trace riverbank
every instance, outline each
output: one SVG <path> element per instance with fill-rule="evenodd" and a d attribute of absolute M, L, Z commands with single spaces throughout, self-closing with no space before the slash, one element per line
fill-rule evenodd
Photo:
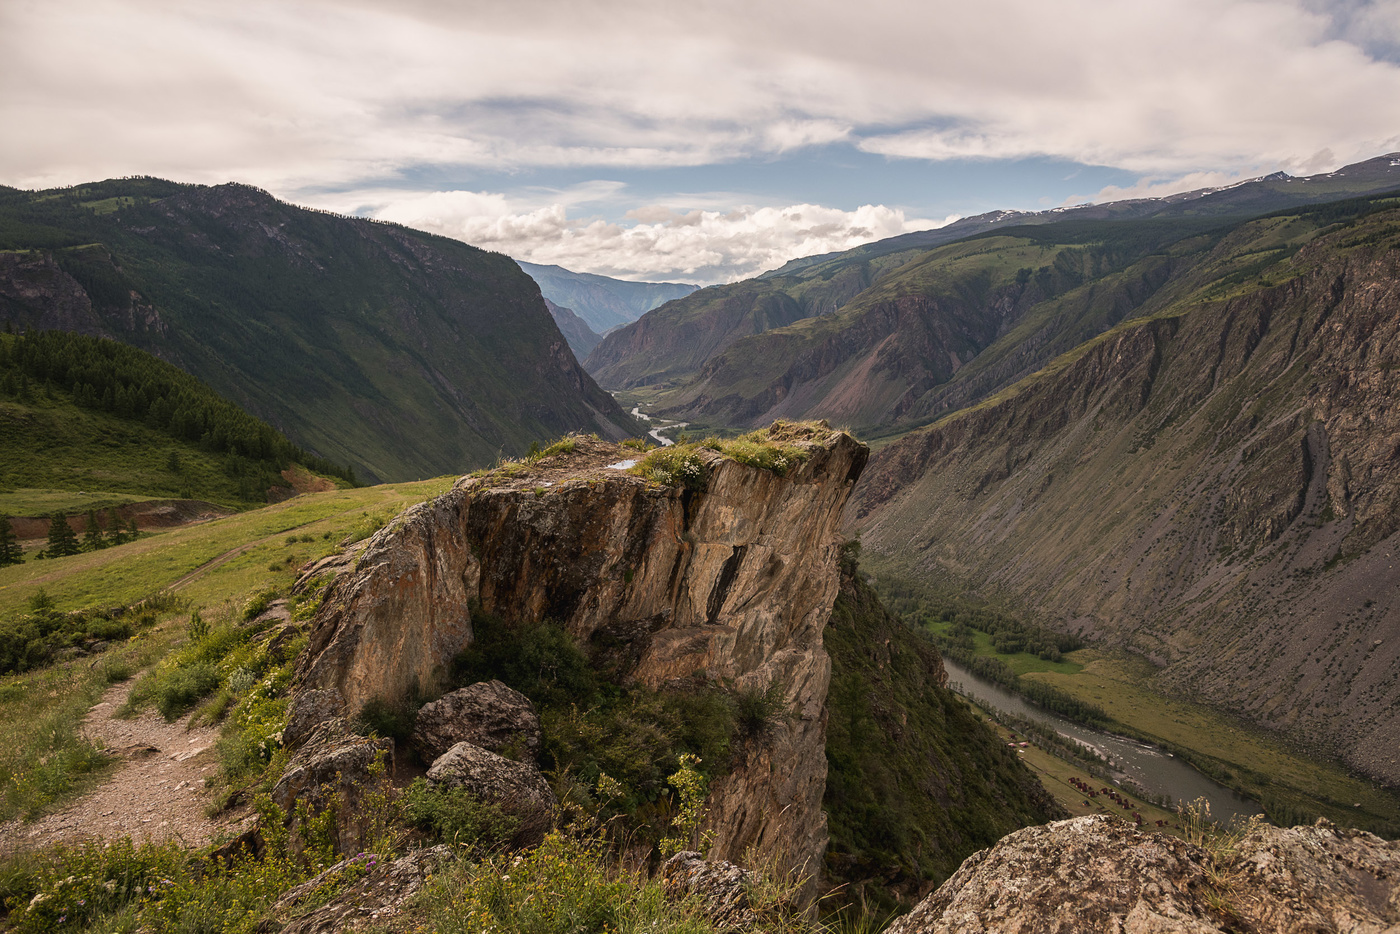
<path fill-rule="evenodd" d="M 963 591 L 922 584 L 906 577 L 881 556 L 868 556 L 865 562 L 884 601 L 910 624 L 944 640 L 953 637 L 977 656 L 997 661 L 1016 676 L 1013 690 L 1033 685 L 1104 711 L 1109 718 L 1093 725 L 1111 733 L 1151 744 L 1196 768 L 1210 779 L 1261 805 L 1271 821 L 1282 826 L 1313 823 L 1318 817 L 1392 838 L 1400 836 L 1400 789 L 1388 789 L 1355 774 L 1315 750 L 1300 749 L 1225 712 L 1183 698 L 1164 695 L 1151 687 L 1157 670 L 1142 658 L 1096 646 L 1082 647 L 1047 658 L 1029 651 L 998 652 L 993 632 L 1021 628 L 1030 636 L 1045 633 L 1007 603 L 973 599 Z"/>

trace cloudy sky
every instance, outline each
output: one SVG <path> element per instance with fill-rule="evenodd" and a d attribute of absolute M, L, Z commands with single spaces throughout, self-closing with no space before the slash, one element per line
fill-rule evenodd
<path fill-rule="evenodd" d="M 0 183 L 31 189 L 139 173 L 198 183 L 249 182 L 293 202 L 399 221 L 529 260 L 628 278 L 712 283 L 749 275 L 802 255 L 837 249 L 997 208 L 1033 209 L 1217 185 L 1281 169 L 1304 175 L 1400 149 L 1400 0 L 861 0 L 547 0 L 333 0 L 226 0 L 0 0 Z"/>

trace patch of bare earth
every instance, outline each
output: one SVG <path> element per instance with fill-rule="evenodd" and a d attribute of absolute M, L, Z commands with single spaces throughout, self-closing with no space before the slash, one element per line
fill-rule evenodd
<path fill-rule="evenodd" d="M 212 820 L 204 815 L 210 799 L 203 780 L 214 774 L 217 767 L 213 746 L 219 731 L 213 727 L 190 727 L 188 715 L 172 723 L 150 710 L 133 719 L 118 719 L 113 715 L 123 704 L 137 679 L 111 687 L 86 716 L 80 727 L 82 734 L 121 760 L 103 784 L 57 811 L 32 822 L 16 820 L 0 824 L 0 852 L 10 853 L 60 842 L 129 836 L 138 842 L 174 839 L 193 847 L 241 830 L 250 817 L 245 811 Z"/>

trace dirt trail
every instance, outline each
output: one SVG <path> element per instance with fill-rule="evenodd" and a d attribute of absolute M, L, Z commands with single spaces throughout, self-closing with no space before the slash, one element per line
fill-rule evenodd
<path fill-rule="evenodd" d="M 127 721 L 112 716 L 124 702 L 137 679 L 110 688 L 82 721 L 81 734 L 114 752 L 121 760 L 113 774 L 100 786 L 60 810 L 31 823 L 16 820 L 0 824 L 0 852 L 13 852 L 58 842 L 93 837 L 113 838 L 130 835 L 135 841 L 177 839 L 191 847 L 240 829 L 246 813 L 214 821 L 203 814 L 210 799 L 202 782 L 218 768 L 212 748 L 219 731 L 215 728 L 189 728 L 188 716 L 169 724 L 153 710 Z"/>

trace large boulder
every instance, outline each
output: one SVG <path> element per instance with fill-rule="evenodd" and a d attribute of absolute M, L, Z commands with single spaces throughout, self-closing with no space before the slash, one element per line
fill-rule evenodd
<path fill-rule="evenodd" d="M 540 723 L 533 704 L 528 698 L 497 680 L 474 684 L 452 692 L 420 708 L 410 740 L 425 762 L 433 762 L 458 743 L 464 742 L 513 758 L 538 755 L 541 743 Z"/>
<path fill-rule="evenodd" d="M 346 719 L 338 717 L 320 723 L 293 757 L 272 792 L 272 800 L 287 816 L 289 823 L 294 822 L 298 805 L 303 804 L 314 817 L 334 802 L 337 806 L 336 845 L 341 853 L 358 850 L 364 841 L 366 825 L 373 817 L 365 806 L 365 799 L 393 772 L 393 739 L 369 738 L 355 734 Z M 382 761 L 382 770 L 376 765 Z"/>
<path fill-rule="evenodd" d="M 497 805 L 520 820 L 520 827 L 512 842 L 516 846 L 529 846 L 538 844 L 553 821 L 553 813 L 558 801 L 539 769 L 533 764 L 513 761 L 470 743 L 460 742 L 434 761 L 427 774 L 429 785 L 437 787 L 462 788 L 484 802 Z"/>
<path fill-rule="evenodd" d="M 1213 853 L 1172 836 L 1141 831 L 1115 818 L 1094 815 L 1020 830 L 966 860 L 957 872 L 910 913 L 891 924 L 886 934 L 956 934 L 1001 931 L 1023 934 L 1224 934 L 1233 930 L 1259 934 L 1301 934 L 1328 931 L 1344 934 L 1387 934 L 1400 930 L 1400 845 L 1360 831 L 1342 831 L 1323 821 L 1312 827 L 1278 828 L 1261 824 L 1233 845 Z"/>

